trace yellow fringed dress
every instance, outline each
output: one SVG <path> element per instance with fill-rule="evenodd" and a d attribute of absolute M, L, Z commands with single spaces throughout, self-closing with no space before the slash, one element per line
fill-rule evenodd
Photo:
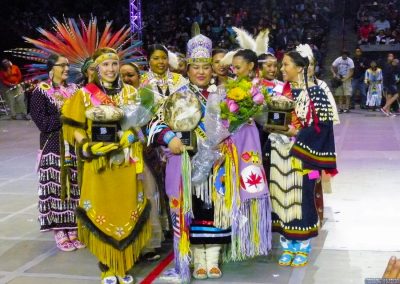
<path fill-rule="evenodd" d="M 103 264 L 107 265 L 111 271 L 118 275 L 125 275 L 127 271 L 133 267 L 134 263 L 138 258 L 142 249 L 151 236 L 149 219 L 150 205 L 144 195 L 141 181 L 138 178 L 138 174 L 142 173 L 143 169 L 142 145 L 138 141 L 130 146 L 129 160 L 120 165 L 111 164 L 108 157 L 104 157 L 83 161 L 82 166 L 78 169 L 81 183 L 81 199 L 77 210 L 79 238 L 98 259 Z M 83 87 L 69 100 L 65 103 L 62 110 L 63 120 L 63 131 L 64 137 L 71 145 L 75 145 L 74 131 L 84 131 L 89 139 L 91 135 L 91 121 L 85 117 L 86 110 L 93 106 L 88 92 Z M 135 88 L 125 85 L 119 93 L 110 97 L 117 106 L 130 103 L 136 94 Z"/>

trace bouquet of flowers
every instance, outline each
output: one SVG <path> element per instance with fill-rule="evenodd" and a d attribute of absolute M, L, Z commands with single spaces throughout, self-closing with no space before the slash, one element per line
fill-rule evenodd
<path fill-rule="evenodd" d="M 130 128 L 135 128 L 144 126 L 150 121 L 154 114 L 156 109 L 156 104 L 154 98 L 154 94 L 150 86 L 144 86 L 139 88 L 137 94 L 133 103 L 125 105 L 120 108 L 124 111 L 124 116 L 121 122 L 121 127 L 124 131 Z"/>
<path fill-rule="evenodd" d="M 226 84 L 226 99 L 221 104 L 221 118 L 226 120 L 229 124 L 229 131 L 233 132 L 243 124 L 248 122 L 249 119 L 261 111 L 262 107 L 269 102 L 270 96 L 268 89 L 262 86 L 258 78 L 253 79 L 253 82 L 243 78 L 239 80 L 229 80 Z"/>

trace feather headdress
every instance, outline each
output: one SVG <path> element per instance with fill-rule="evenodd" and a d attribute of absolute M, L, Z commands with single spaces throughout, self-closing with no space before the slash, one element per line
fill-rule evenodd
<path fill-rule="evenodd" d="M 256 47 L 256 43 L 254 39 L 246 30 L 235 27 L 232 27 L 236 34 L 236 40 L 238 41 L 239 45 L 242 49 L 249 49 L 255 51 Z"/>
<path fill-rule="evenodd" d="M 168 61 L 169 67 L 173 69 L 177 69 L 179 66 L 179 59 L 177 55 L 173 52 L 168 49 L 167 48 L 168 54 Z"/>
<path fill-rule="evenodd" d="M 35 39 L 27 37 L 22 37 L 26 42 L 32 44 L 34 48 L 17 48 L 7 51 L 14 56 L 35 62 L 30 64 L 24 65 L 28 72 L 25 79 L 29 81 L 43 80 L 48 77 L 46 66 L 47 59 L 53 52 L 64 56 L 69 59 L 70 67 L 70 80 L 77 80 L 82 76 L 81 72 L 81 68 L 88 57 L 92 56 L 96 49 L 103 47 L 109 47 L 117 50 L 121 63 L 134 62 L 138 64 L 146 63 L 141 48 L 142 42 L 138 41 L 131 42 L 130 33 L 130 28 L 123 27 L 116 32 L 112 32 L 112 22 L 107 22 L 102 33 L 99 32 L 97 21 L 97 17 L 92 17 L 87 24 L 80 18 L 76 20 L 72 18 L 66 18 L 62 23 L 53 16 L 52 19 L 53 27 L 48 30 L 41 28 L 36 28 L 42 37 Z"/>
<path fill-rule="evenodd" d="M 269 30 L 267 29 L 260 31 L 255 40 L 256 46 L 255 51 L 257 55 L 258 56 L 265 53 L 268 53 L 269 43 Z"/>
<path fill-rule="evenodd" d="M 236 39 L 241 47 L 233 51 L 228 52 L 221 60 L 221 64 L 226 65 L 231 65 L 235 53 L 241 49 L 249 49 L 255 52 L 257 56 L 267 52 L 268 51 L 269 37 L 269 30 L 267 29 L 260 32 L 255 39 L 248 32 L 243 29 L 235 27 L 232 27 L 236 34 Z"/>

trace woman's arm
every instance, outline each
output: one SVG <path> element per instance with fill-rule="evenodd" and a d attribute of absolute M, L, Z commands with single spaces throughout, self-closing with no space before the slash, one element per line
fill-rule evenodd
<path fill-rule="evenodd" d="M 38 89 L 33 91 L 30 103 L 31 116 L 36 125 L 41 132 L 48 133 L 60 130 L 61 126 L 60 113 L 49 113 L 49 109 L 50 105 L 49 99 Z"/>

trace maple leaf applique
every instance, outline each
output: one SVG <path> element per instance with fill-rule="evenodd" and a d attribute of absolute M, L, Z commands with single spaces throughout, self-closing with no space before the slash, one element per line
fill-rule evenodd
<path fill-rule="evenodd" d="M 255 175 L 252 171 L 249 177 L 246 182 L 249 186 L 253 186 L 258 187 L 256 186 L 262 183 L 262 177 L 260 175 L 256 174 Z"/>

